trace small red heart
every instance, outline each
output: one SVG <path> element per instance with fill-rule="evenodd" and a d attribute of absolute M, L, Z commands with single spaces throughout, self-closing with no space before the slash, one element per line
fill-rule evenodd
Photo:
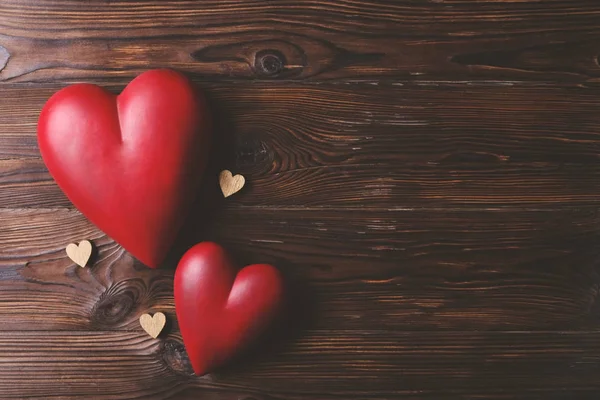
<path fill-rule="evenodd" d="M 51 174 L 72 203 L 93 223 L 146 265 L 156 267 L 162 262 L 173 242 L 191 206 L 206 164 L 207 150 L 210 137 L 210 122 L 204 98 L 188 79 L 175 71 L 163 69 L 149 71 L 136 77 L 118 97 L 99 86 L 88 84 L 76 84 L 60 90 L 49 99 L 41 113 L 38 125 L 38 138 L 41 154 Z"/>
<path fill-rule="evenodd" d="M 263 332 L 281 308 L 283 293 L 282 279 L 277 269 L 270 265 L 264 264 L 249 265 L 237 272 L 223 248 L 213 242 L 203 242 L 189 249 L 180 261 L 175 274 L 174 289 L 176 312 L 183 340 L 194 371 L 198 375 L 202 375 L 222 365 L 239 351 L 245 348 Z"/>

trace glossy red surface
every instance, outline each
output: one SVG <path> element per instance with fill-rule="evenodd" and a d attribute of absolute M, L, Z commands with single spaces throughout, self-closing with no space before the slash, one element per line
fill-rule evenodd
<path fill-rule="evenodd" d="M 60 90 L 49 99 L 41 113 L 38 125 L 38 138 L 41 154 L 51 174 L 73 204 L 92 222 L 147 266 L 155 268 L 163 261 L 175 238 L 192 203 L 205 168 L 211 128 L 205 99 L 187 78 L 173 70 L 161 69 L 146 72 L 135 78 L 118 97 L 99 86 L 88 84 L 76 84 Z"/>
<path fill-rule="evenodd" d="M 223 248 L 213 242 L 203 242 L 192 247 L 181 259 L 175 274 L 174 289 L 176 312 L 183 340 L 194 371 L 198 375 L 202 375 L 220 366 L 248 345 L 262 333 L 281 308 L 284 290 L 281 277 L 277 269 L 270 265 L 264 264 L 249 265 L 237 272 Z"/>

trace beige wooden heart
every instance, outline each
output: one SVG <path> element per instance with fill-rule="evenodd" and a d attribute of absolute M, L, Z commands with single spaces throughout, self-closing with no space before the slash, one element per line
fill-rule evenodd
<path fill-rule="evenodd" d="M 74 243 L 69 244 L 66 248 L 66 252 L 69 258 L 81 267 L 85 267 L 91 256 L 92 252 L 92 246 L 91 242 L 87 240 L 83 240 L 78 245 Z"/>
<path fill-rule="evenodd" d="M 149 314 L 145 314 L 141 315 L 139 320 L 142 327 L 151 337 L 156 338 L 159 336 L 164 327 L 166 323 L 166 316 L 161 312 L 156 312 L 153 317 Z"/>
<path fill-rule="evenodd" d="M 219 176 L 219 181 L 221 189 L 225 198 L 230 196 L 242 189 L 245 184 L 245 177 L 239 174 L 233 176 L 229 170 L 223 170 Z"/>

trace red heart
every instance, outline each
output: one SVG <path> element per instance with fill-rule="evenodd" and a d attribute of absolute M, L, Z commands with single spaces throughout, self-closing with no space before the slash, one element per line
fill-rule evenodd
<path fill-rule="evenodd" d="M 64 88 L 51 97 L 42 110 L 38 125 L 38 138 L 41 154 L 51 174 L 73 204 L 93 223 L 146 265 L 155 268 L 162 262 L 173 242 L 191 205 L 206 164 L 207 150 L 210 137 L 210 121 L 207 113 L 205 100 L 189 80 L 175 71 L 163 69 L 149 71 L 136 77 L 118 97 L 97 85 L 77 84 Z"/>
<path fill-rule="evenodd" d="M 212 242 L 203 242 L 191 248 L 180 261 L 175 274 L 174 289 L 176 312 L 185 347 L 196 375 L 202 375 L 220 366 L 249 344 L 261 334 L 280 309 L 283 296 L 283 285 L 279 272 L 272 266 L 265 264 L 248 265 L 237 273 L 222 247 Z"/>

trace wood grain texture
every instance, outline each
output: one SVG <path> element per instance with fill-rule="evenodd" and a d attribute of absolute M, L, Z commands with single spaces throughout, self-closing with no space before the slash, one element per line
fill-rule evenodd
<path fill-rule="evenodd" d="M 0 9 L 0 398 L 281 400 L 464 399 L 598 399 L 600 392 L 600 262 L 599 177 L 600 2 L 589 0 L 355 0 L 323 1 L 1 0 Z M 70 81 L 96 82 L 117 93 L 138 73 L 159 66 L 182 70 L 206 90 L 217 123 L 213 161 L 193 212 L 163 267 L 154 271 L 143 266 L 76 211 L 54 183 L 41 160 L 36 141 L 37 117 L 46 99 Z M 194 378 L 179 334 L 173 302 L 173 272 L 181 253 L 200 240 L 219 241 L 241 265 L 268 261 L 281 269 L 289 289 L 287 312 L 263 341 L 224 370 Z M 98 247 L 86 269 L 79 268 L 65 255 L 65 245 L 88 238 Z M 217 173 L 225 168 L 248 178 L 244 190 L 226 200 L 220 192 Z M 140 314 L 165 312 L 168 322 L 159 339 L 151 339 L 139 325 Z"/>
<path fill-rule="evenodd" d="M 396 166 L 407 163 L 445 164 L 455 162 L 480 162 L 493 165 L 511 162 L 528 163 L 597 163 L 600 151 L 597 128 L 600 122 L 597 111 L 600 104 L 597 95 L 600 85 L 457 82 L 395 82 L 370 84 L 328 83 L 319 85 L 254 83 L 245 85 L 199 83 L 207 94 L 211 108 L 217 114 L 218 136 L 227 138 L 229 146 L 219 156 L 226 159 L 235 151 L 237 158 L 236 166 L 250 172 L 283 172 L 293 169 L 331 165 L 386 163 Z M 6 85 L 1 88 L 0 105 L 0 159 L 37 158 L 36 127 L 39 113 L 44 104 L 62 85 Z M 116 94 L 123 89 L 123 85 L 108 85 Z"/>
<path fill-rule="evenodd" d="M 139 330 L 138 316 L 146 312 L 165 311 L 171 323 L 176 326 L 172 288 L 173 270 L 182 252 L 197 241 L 208 238 L 224 245 L 242 265 L 261 262 L 272 263 L 282 271 L 291 290 L 291 307 L 300 327 L 358 329 L 368 326 L 401 330 L 462 329 L 492 330 L 600 328 L 598 294 L 600 283 L 600 252 L 595 245 L 600 238 L 598 210 L 497 212 L 489 211 L 349 211 L 277 210 L 225 207 L 199 230 L 200 219 L 190 221 L 180 247 L 162 269 L 152 271 L 142 266 L 74 210 L 0 210 L 1 228 L 0 278 L 0 330 L 61 329 L 81 330 L 98 329 Z M 93 265 L 83 270 L 66 257 L 62 244 L 80 236 L 91 237 L 99 251 Z"/>
<path fill-rule="evenodd" d="M 236 204 L 247 206 L 271 207 L 368 208 L 381 209 L 455 207 L 464 205 L 491 208 L 505 207 L 552 208 L 563 206 L 597 206 L 600 200 L 600 165 L 537 163 L 499 163 L 491 165 L 467 162 L 439 165 L 407 164 L 397 167 L 386 164 L 335 165 L 310 168 L 302 168 L 284 172 L 262 171 L 252 172 L 250 168 L 241 167 L 237 170 L 248 178 L 248 184 L 235 198 Z M 0 208 L 73 208 L 72 204 L 56 184 L 41 159 L 18 159 L 14 160 L 0 160 Z M 212 187 L 219 182 L 217 176 L 211 173 L 205 180 L 206 185 Z"/>
<path fill-rule="evenodd" d="M 274 206 L 376 207 L 435 207 L 469 205 L 482 207 L 519 206 L 533 207 L 580 206 L 596 205 L 600 194 L 600 171 L 597 163 L 600 146 L 596 128 L 600 123 L 593 87 L 526 85 L 505 86 L 452 84 L 388 86 L 327 85 L 317 88 L 305 85 L 278 87 L 257 84 L 242 87 L 223 85 L 206 87 L 214 108 L 224 123 L 219 128 L 221 148 L 214 157 L 220 168 L 228 168 L 247 177 L 251 183 L 234 200 L 243 205 Z M 35 138 L 37 115 L 44 102 L 58 87 L 38 89 L 11 86 L 3 89 L 7 96 L 0 101 L 0 120 L 0 177 L 0 207 L 70 207 L 69 203 L 52 180 L 39 156 Z M 19 98 L 24 107 L 12 112 L 11 98 Z"/>
<path fill-rule="evenodd" d="M 96 399 L 185 399 L 212 398 L 229 400 L 272 399 L 335 399 L 348 396 L 358 399 L 395 399 L 399 397 L 438 398 L 540 398 L 561 399 L 566 395 L 592 396 L 600 387 L 595 379 L 600 349 L 597 339 L 598 332 L 390 332 L 373 330 L 359 331 L 307 331 L 302 338 L 294 342 L 264 348 L 260 354 L 240 362 L 240 368 L 230 368 L 199 378 L 190 376 L 190 367 L 178 335 L 171 335 L 163 340 L 150 339 L 144 332 L 4 332 L 0 339 L 0 388 L 3 398 L 48 398 L 49 389 L 54 397 L 65 398 L 92 396 Z M 575 385 L 579 388 L 567 392 L 564 385 Z M 434 386 L 430 385 L 432 378 L 438 383 Z M 534 367 L 539 365 L 547 365 L 544 369 Z M 90 353 L 95 356 L 90 363 Z"/>
<path fill-rule="evenodd" d="M 583 0 L 478 1 L 476 6 L 467 1 L 330 1 L 202 1 L 109 1 L 3 0 L 0 6 L 0 80 L 26 82 L 130 77 L 146 69 L 169 66 L 200 75 L 207 79 L 284 79 L 313 80 L 383 78 L 423 79 L 458 78 L 596 80 L 600 75 L 598 40 L 600 33 L 597 23 L 600 7 L 595 1 Z"/>

